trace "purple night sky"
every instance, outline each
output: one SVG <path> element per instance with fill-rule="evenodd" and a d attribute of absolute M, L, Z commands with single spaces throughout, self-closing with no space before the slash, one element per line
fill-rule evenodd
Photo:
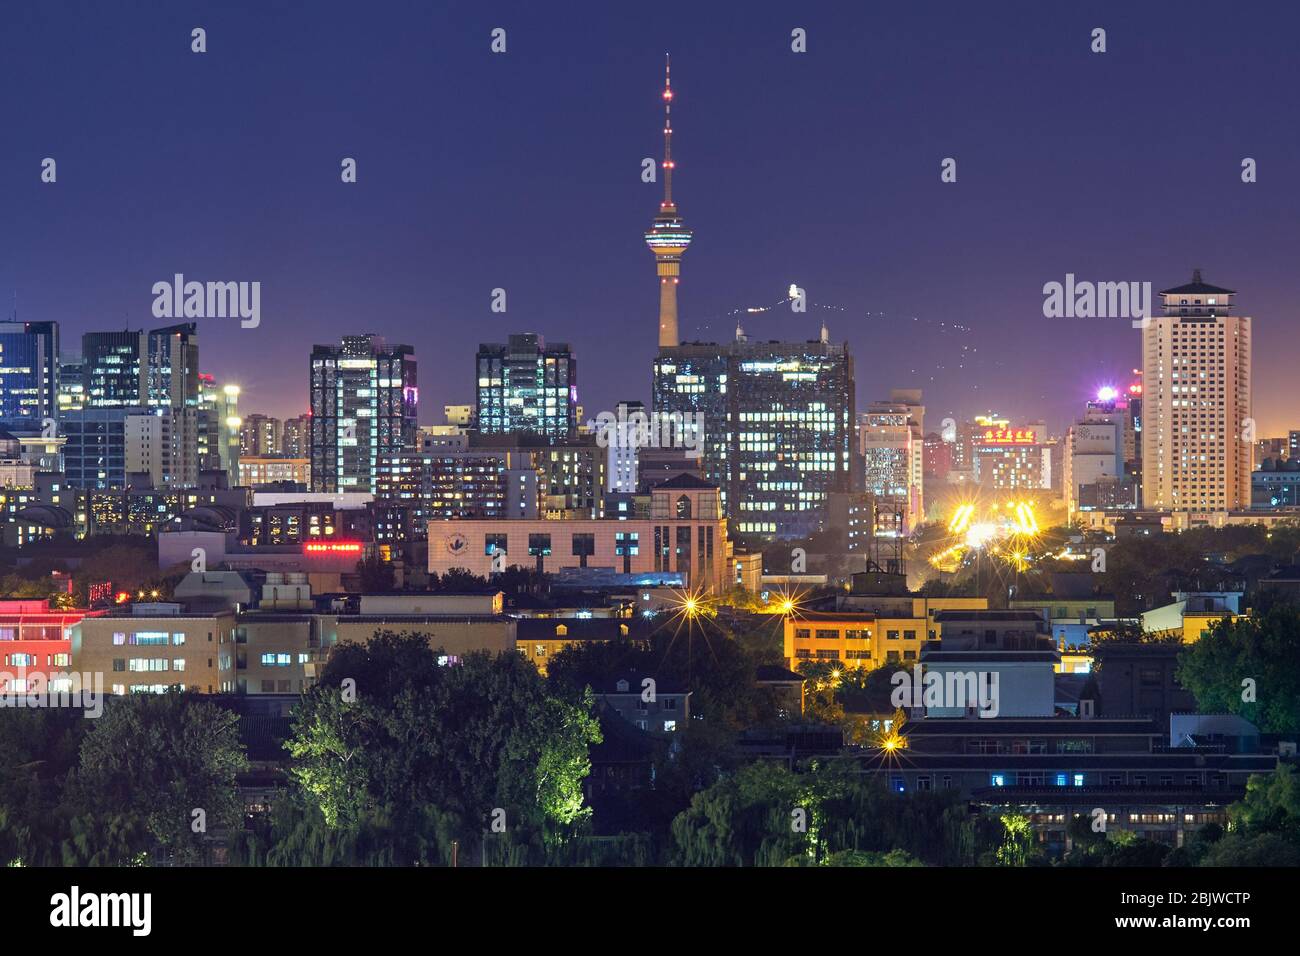
<path fill-rule="evenodd" d="M 369 330 L 416 347 L 424 423 L 440 422 L 442 404 L 473 400 L 475 346 L 526 330 L 571 343 L 579 357 L 580 398 L 589 416 L 623 398 L 648 400 L 656 333 L 657 281 L 642 235 L 656 209 L 660 186 L 640 182 L 641 158 L 660 155 L 662 55 L 673 55 L 675 194 L 695 241 L 684 259 L 680 299 L 683 338 L 730 339 L 739 309 L 775 304 L 793 282 L 808 290 L 810 311 L 745 314 L 750 338 L 815 339 L 822 319 L 855 353 L 860 405 L 895 387 L 923 388 L 928 424 L 989 410 L 1062 428 L 1100 384 L 1124 384 L 1139 361 L 1138 334 L 1125 319 L 1044 319 L 1042 284 L 1064 278 L 1180 285 L 1200 266 L 1206 281 L 1238 290 L 1239 312 L 1255 317 L 1255 411 L 1261 437 L 1300 427 L 1295 388 L 1300 178 L 1300 7 L 1219 2 L 1140 3 L 594 3 L 82 3 L 9 0 L 0 13 L 0 300 L 7 318 L 15 291 L 19 319 L 60 321 L 67 353 L 85 331 L 153 326 L 151 285 L 178 272 L 197 280 L 262 282 L 262 326 L 246 331 L 234 319 L 200 321 L 202 369 L 243 387 L 241 410 L 293 416 L 306 410 L 310 345 Z M 359 183 L 340 183 L 340 160 L 357 158 Z M 208 53 L 190 53 L 192 27 L 207 29 Z M 492 28 L 507 29 L 508 53 L 489 52 Z M 58 183 L 40 183 L 42 158 L 57 159 Z M 940 183 L 942 158 L 957 158 L 958 182 Z M 491 289 L 507 289 L 509 312 L 490 312 Z M 1106 28 L 1108 53 L 1090 53 L 1090 31 Z M 792 28 L 808 30 L 808 53 L 790 52 Z M 1257 160 L 1259 182 L 1241 183 L 1242 158 Z"/>

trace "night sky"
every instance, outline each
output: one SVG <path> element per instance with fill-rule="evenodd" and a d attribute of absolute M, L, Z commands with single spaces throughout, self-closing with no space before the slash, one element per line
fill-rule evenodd
<path fill-rule="evenodd" d="M 896 387 L 924 388 L 928 425 L 989 410 L 1062 428 L 1100 384 L 1125 384 L 1140 359 L 1138 334 L 1125 319 L 1044 319 L 1042 285 L 1073 272 L 1081 279 L 1179 285 L 1199 266 L 1206 281 L 1238 290 L 1239 312 L 1254 316 L 1255 408 L 1261 437 L 1300 425 L 1296 388 L 1300 169 L 1300 5 L 1240 2 L 999 3 L 539 2 L 81 3 L 8 0 L 0 8 L 0 303 L 7 318 L 16 292 L 19 320 L 58 320 L 69 353 L 85 331 L 168 324 L 151 317 L 152 285 L 181 271 L 188 279 L 262 282 L 262 327 L 245 331 L 235 319 L 199 321 L 202 369 L 244 387 L 241 409 L 287 416 L 306 411 L 310 345 L 369 330 L 416 347 L 423 423 L 440 422 L 442 404 L 473 401 L 475 346 L 527 330 L 573 344 L 587 416 L 626 398 L 648 400 L 656 338 L 657 280 L 643 238 L 662 186 L 640 182 L 641 158 L 660 155 L 663 53 L 673 54 L 675 198 L 696 239 L 685 257 L 679 295 L 683 338 L 729 340 L 739 309 L 773 305 L 797 282 L 813 303 L 803 316 L 785 309 L 744 315 L 750 338 L 815 339 L 822 319 L 855 353 L 860 406 Z M 340 183 L 342 157 L 358 159 L 359 183 Z M 507 29 L 508 53 L 489 52 L 491 28 Z M 207 29 L 208 53 L 189 52 L 192 27 Z M 40 183 L 41 159 L 57 159 L 58 183 Z M 958 182 L 940 183 L 942 158 L 957 158 Z M 1090 30 L 1106 28 L 1108 52 L 1090 53 Z M 808 53 L 790 52 L 792 28 L 808 30 Z M 489 311 L 492 288 L 507 289 L 508 313 Z M 1259 182 L 1241 183 L 1242 158 L 1257 159 Z"/>

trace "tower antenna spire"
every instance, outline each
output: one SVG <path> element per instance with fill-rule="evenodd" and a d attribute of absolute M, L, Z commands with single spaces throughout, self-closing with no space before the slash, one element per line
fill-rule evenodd
<path fill-rule="evenodd" d="M 663 207 L 667 209 L 673 206 L 672 191 L 672 180 L 673 164 L 671 148 L 672 142 L 671 111 L 671 103 L 672 99 L 670 54 L 665 53 L 665 86 L 663 94 L 665 112 L 664 135 L 664 194 Z"/>

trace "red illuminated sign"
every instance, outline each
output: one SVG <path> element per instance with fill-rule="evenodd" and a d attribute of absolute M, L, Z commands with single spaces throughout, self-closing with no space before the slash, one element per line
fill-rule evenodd
<path fill-rule="evenodd" d="M 311 542 L 304 544 L 304 553 L 309 554 L 359 554 L 364 546 L 359 542 L 349 542 L 337 541 L 335 542 Z"/>
<path fill-rule="evenodd" d="M 987 444 L 1032 444 L 1036 442 L 1035 430 L 1031 429 L 989 429 L 985 431 L 983 441 Z"/>

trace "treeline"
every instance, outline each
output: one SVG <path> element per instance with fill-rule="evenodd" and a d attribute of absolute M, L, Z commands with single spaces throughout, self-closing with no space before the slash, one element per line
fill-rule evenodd
<path fill-rule="evenodd" d="M 86 719 L 80 709 L 0 709 L 0 861 L 8 865 L 66 866 L 145 865 L 152 862 L 195 863 L 203 861 L 217 834 L 242 826 L 242 810 L 235 778 L 247 766 L 234 713 L 213 704 L 172 695 L 138 695 L 111 702 L 97 719 Z"/>
<path fill-rule="evenodd" d="M 755 645 L 667 628 L 644 644 L 585 644 L 556 656 L 547 679 L 517 653 L 467 655 L 457 667 L 440 666 L 425 636 L 381 633 L 366 645 L 343 644 L 331 655 L 320 681 L 295 709 L 286 750 L 290 776 L 268 813 L 245 817 L 238 782 L 251 769 L 239 739 L 237 714 L 196 696 L 174 694 L 113 699 L 98 720 L 84 720 L 79 710 L 0 710 L 0 860 L 12 865 L 182 865 L 212 862 L 218 849 L 235 865 L 341 866 L 1029 866 L 1049 863 L 1024 816 L 979 813 L 952 792 L 895 793 L 851 758 L 817 759 L 797 768 L 746 758 L 737 745 L 737 729 L 777 720 L 772 702 L 752 679 L 752 663 L 766 653 L 762 638 Z M 1060 866 L 1300 864 L 1300 783 L 1288 766 L 1272 775 L 1253 778 L 1226 831 L 1211 826 L 1177 850 L 1118 831 L 1094 834 L 1081 818 L 1070 825 L 1074 846 Z M 700 698 L 686 727 L 652 751 L 653 784 L 629 788 L 604 805 L 585 796 L 593 757 L 617 715 L 600 712 L 589 687 L 626 673 L 650 675 L 666 687 L 688 675 Z"/>

